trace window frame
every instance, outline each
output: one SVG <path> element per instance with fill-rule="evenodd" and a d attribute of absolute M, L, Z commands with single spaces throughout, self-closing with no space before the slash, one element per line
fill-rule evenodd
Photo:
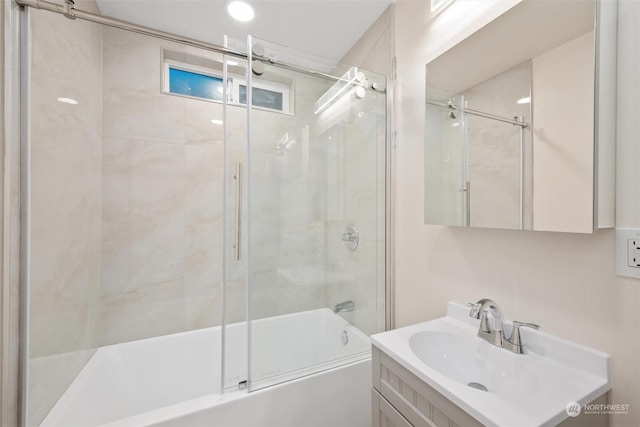
<path fill-rule="evenodd" d="M 219 100 L 183 94 L 170 91 L 170 70 L 171 68 L 183 71 L 207 76 L 219 79 L 222 79 L 224 86 L 224 78 L 223 73 L 218 70 L 191 64 L 166 58 L 163 59 L 162 92 L 164 94 L 217 103 L 224 103 Z M 278 109 L 252 105 L 252 108 L 261 110 L 286 114 L 294 114 L 291 99 L 292 87 L 286 84 L 262 80 L 254 77 L 252 80 L 252 87 L 276 93 L 282 94 L 282 110 Z M 229 74 L 227 77 L 227 84 L 228 104 L 236 106 L 246 107 L 246 103 L 240 102 L 240 86 L 248 86 L 245 78 L 237 75 Z"/>
<path fill-rule="evenodd" d="M 221 101 L 210 98 L 206 98 L 202 97 L 183 94 L 184 93 L 171 92 L 170 87 L 170 70 L 171 68 L 191 73 L 212 77 L 218 79 L 222 79 L 222 81 L 224 86 L 224 79 L 222 73 L 219 73 L 215 70 L 204 67 L 181 62 L 169 59 L 164 59 L 163 65 L 162 88 L 162 93 L 176 96 L 180 96 L 192 99 L 205 100 L 211 102 L 223 103 Z M 229 77 L 227 81 L 227 85 L 233 80 Z"/>

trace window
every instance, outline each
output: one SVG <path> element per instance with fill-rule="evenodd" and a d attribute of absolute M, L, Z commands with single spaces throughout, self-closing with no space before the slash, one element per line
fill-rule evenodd
<path fill-rule="evenodd" d="M 168 58 L 172 52 L 165 51 L 164 59 L 163 92 L 169 94 L 189 97 L 216 102 L 223 102 L 224 84 L 222 72 L 222 64 L 208 59 L 207 66 L 197 65 Z M 293 113 L 291 98 L 292 90 L 291 84 L 287 84 L 254 78 L 252 92 L 252 105 L 256 108 L 286 113 Z M 229 75 L 227 79 L 228 89 L 228 103 L 238 105 L 247 105 L 247 86 L 245 78 L 237 75 Z M 198 62 L 203 63 L 202 59 L 198 58 Z"/>
<path fill-rule="evenodd" d="M 171 93 L 219 101 L 223 100 L 223 78 L 183 70 L 169 66 L 169 92 Z"/>
<path fill-rule="evenodd" d="M 252 87 L 252 102 L 253 106 L 265 108 L 280 111 L 284 111 L 284 93 L 272 90 L 265 89 L 257 87 Z M 247 90 L 246 85 L 241 84 L 239 87 L 239 103 L 246 105 Z"/>

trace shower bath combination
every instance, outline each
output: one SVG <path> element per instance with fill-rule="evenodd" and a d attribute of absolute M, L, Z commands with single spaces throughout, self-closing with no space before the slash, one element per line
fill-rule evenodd
<path fill-rule="evenodd" d="M 101 425 L 111 423 L 150 425 L 274 423 L 285 418 L 300 426 L 306 422 L 367 424 L 369 413 L 352 409 L 369 405 L 370 335 L 387 326 L 387 246 L 388 126 L 386 77 L 367 70 L 313 59 L 271 42 L 250 37 L 243 49 L 214 45 L 74 9 L 72 1 L 61 5 L 45 1 L 21 0 L 23 60 L 23 127 L 28 130 L 21 143 L 29 155 L 22 184 L 26 221 L 22 222 L 23 314 L 22 425 Z M 209 91 L 181 92 L 171 85 L 171 70 L 215 88 Z M 343 384 L 363 384 L 356 397 Z M 289 403 L 293 396 L 306 396 L 294 410 Z M 309 419 L 321 400 L 330 406 Z M 355 231 L 345 237 L 345 227 L 354 224 Z M 269 406 L 263 413 L 250 409 Z"/>

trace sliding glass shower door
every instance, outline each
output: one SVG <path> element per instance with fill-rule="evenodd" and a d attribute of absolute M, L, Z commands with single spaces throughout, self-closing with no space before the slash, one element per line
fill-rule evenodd
<path fill-rule="evenodd" d="M 250 391 L 368 357 L 370 346 L 367 335 L 384 329 L 385 237 L 385 172 L 386 112 L 385 77 L 353 67 L 343 66 L 266 41 L 249 38 L 252 64 L 246 88 L 240 88 L 241 96 L 247 97 L 249 134 L 248 168 L 249 172 L 249 301 Z M 281 62 L 294 65 L 282 67 Z"/>
<path fill-rule="evenodd" d="M 24 163 L 24 279 L 25 337 L 22 350 L 25 368 L 23 408 L 26 425 L 100 425 L 116 422 L 133 425 L 147 424 L 144 416 L 178 403 L 240 389 L 253 390 L 368 357 L 370 334 L 385 328 L 386 78 L 354 67 L 343 67 L 251 37 L 250 44 L 227 41 L 225 47 L 187 42 L 173 36 L 159 37 L 79 19 L 72 21 L 46 11 L 26 9 L 23 93 Z"/>

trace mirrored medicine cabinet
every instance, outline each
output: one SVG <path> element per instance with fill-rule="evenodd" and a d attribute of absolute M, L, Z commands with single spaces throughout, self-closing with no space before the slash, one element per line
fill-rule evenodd
<path fill-rule="evenodd" d="M 524 0 L 431 61 L 426 66 L 425 223 L 453 226 L 587 233 L 614 226 L 615 136 L 615 94 L 616 2 L 587 0 L 550 1 Z"/>

